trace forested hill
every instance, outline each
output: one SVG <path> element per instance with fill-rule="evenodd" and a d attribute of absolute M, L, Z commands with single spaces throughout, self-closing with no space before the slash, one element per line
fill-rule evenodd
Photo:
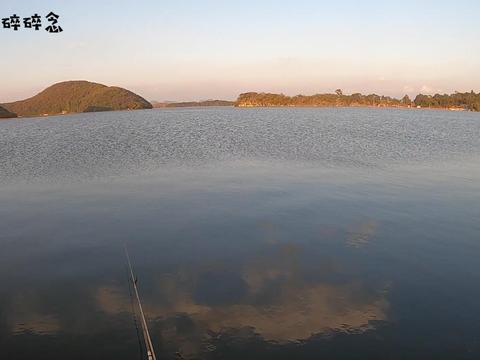
<path fill-rule="evenodd" d="M 0 104 L 6 109 L 20 116 L 28 116 L 49 115 L 67 113 L 75 113 L 89 111 L 97 111 L 139 109 L 149 109 L 153 106 L 142 97 L 128 90 L 118 87 L 109 87 L 101 84 L 84 81 L 68 81 L 55 84 L 49 87 L 38 94 L 28 99 L 9 103 Z"/>
<path fill-rule="evenodd" d="M 382 96 L 374 94 L 364 95 L 357 93 L 349 95 L 345 95 L 340 89 L 334 93 L 318 94 L 309 96 L 299 95 L 291 97 L 282 94 L 260 93 L 252 92 L 240 94 L 237 100 L 236 106 L 243 107 L 271 107 L 280 106 L 307 107 L 356 106 L 387 107 L 406 107 L 447 108 L 467 110 L 480 111 L 480 95 L 473 92 L 469 93 L 457 93 L 450 95 L 418 95 L 413 102 L 406 94 L 402 99 L 398 99 L 386 96 Z"/>

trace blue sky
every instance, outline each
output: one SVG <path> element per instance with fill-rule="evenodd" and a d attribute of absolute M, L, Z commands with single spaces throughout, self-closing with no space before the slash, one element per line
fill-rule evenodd
<path fill-rule="evenodd" d="M 161 1 L 43 1 L 0 0 L 0 17 L 7 17 L 15 13 L 23 17 L 37 13 L 44 16 L 51 10 L 60 15 L 59 21 L 65 31 L 60 34 L 49 34 L 43 30 L 37 32 L 23 28 L 16 32 L 0 27 L 2 85 L 0 89 L 0 103 L 30 96 L 55 82 L 72 79 L 82 79 L 129 88 L 150 100 L 196 100 L 212 98 L 234 99 L 240 92 L 251 91 L 283 92 L 287 94 L 329 92 L 341 87 L 345 92 L 373 92 L 396 96 L 407 94 L 480 90 L 480 2 L 471 0 L 443 1 L 312 1 L 308 0 L 284 1 L 257 0 L 229 1 Z"/>

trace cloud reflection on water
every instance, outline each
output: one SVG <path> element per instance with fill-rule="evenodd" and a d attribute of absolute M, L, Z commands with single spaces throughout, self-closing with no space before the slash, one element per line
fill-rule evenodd
<path fill-rule="evenodd" d="M 155 282 L 152 296 L 144 296 L 144 307 L 150 319 L 154 319 L 152 325 L 159 329 L 163 344 L 170 344 L 187 357 L 193 355 L 211 345 L 210 340 L 223 333 L 234 332 L 245 337 L 259 337 L 265 341 L 279 344 L 307 340 L 312 336 L 333 331 L 364 331 L 372 328 L 371 321 L 386 320 L 389 306 L 386 288 L 373 291 L 356 279 L 339 283 L 304 278 L 302 270 L 301 247 L 293 244 L 274 244 L 271 255 L 254 257 L 236 271 L 226 264 L 216 264 L 180 269 L 174 273 L 160 275 Z M 114 286 L 99 288 L 96 295 L 98 306 L 111 315 L 129 310 L 128 298 Z M 323 272 L 335 271 L 335 267 L 323 266 L 319 258 L 318 271 Z"/>
<path fill-rule="evenodd" d="M 23 292 L 15 295 L 12 302 L 15 305 L 12 310 L 8 315 L 11 321 L 11 332 L 14 334 L 31 333 L 39 335 L 49 335 L 54 334 L 60 330 L 60 322 L 56 314 L 50 313 L 40 308 L 34 293 L 30 292 Z"/>

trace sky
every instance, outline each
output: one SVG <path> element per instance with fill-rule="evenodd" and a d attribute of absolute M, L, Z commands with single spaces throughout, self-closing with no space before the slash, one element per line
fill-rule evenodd
<path fill-rule="evenodd" d="M 355 1 L 284 0 L 218 0 L 134 1 L 112 0 L 100 1 L 0 0 L 0 19 L 15 14 L 24 17 L 39 13 L 45 28 L 45 15 L 51 11 L 60 15 L 59 22 L 64 31 L 57 34 L 21 28 L 17 31 L 0 27 L 0 72 L 1 76 L 0 103 L 30 97 L 55 82 L 81 79 L 128 88 L 149 100 L 169 101 L 219 99 L 235 99 L 240 93 L 250 91 L 283 93 L 288 95 L 332 92 L 339 87 L 345 93 L 375 93 L 396 96 L 464 91 L 480 91 L 480 0 Z"/>

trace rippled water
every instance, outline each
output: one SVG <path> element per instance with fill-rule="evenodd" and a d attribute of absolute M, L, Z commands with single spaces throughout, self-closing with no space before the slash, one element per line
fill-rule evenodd
<path fill-rule="evenodd" d="M 139 347 L 132 316 L 122 243 L 127 242 L 139 277 L 139 284 L 158 359 L 480 359 L 480 221 L 480 118 L 479 114 L 436 111 L 360 109 L 278 109 L 192 108 L 89 114 L 33 119 L 0 121 L 0 321 L 0 353 L 9 359 L 52 359 L 139 358 Z"/>

